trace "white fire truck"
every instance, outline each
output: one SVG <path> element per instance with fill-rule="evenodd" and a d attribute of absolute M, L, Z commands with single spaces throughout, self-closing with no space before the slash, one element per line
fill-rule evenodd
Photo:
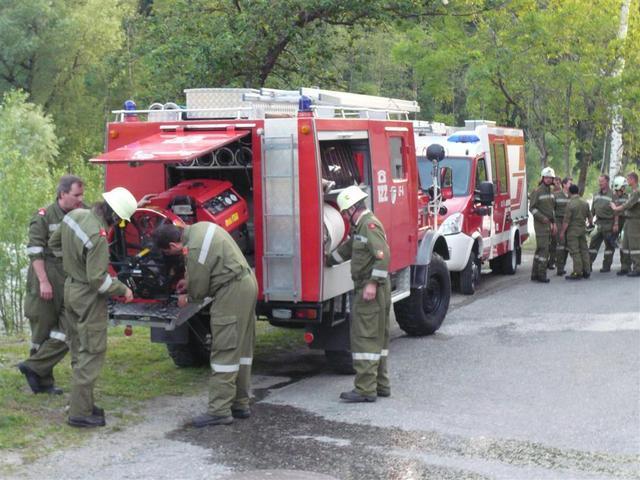
<path fill-rule="evenodd" d="M 447 202 L 447 213 L 441 217 L 439 232 L 446 237 L 450 253 L 447 264 L 452 276 L 453 285 L 465 294 L 473 294 L 479 282 L 482 263 L 488 262 L 494 272 L 513 275 L 521 261 L 521 246 L 528 237 L 527 185 L 525 160 L 524 135 L 522 130 L 495 126 L 495 122 L 480 120 L 465 121 L 465 127 L 453 128 L 419 121 L 415 126 L 415 141 L 422 188 L 428 188 L 431 180 L 429 173 L 430 163 L 423 153 L 429 145 L 436 143 L 445 147 L 446 157 L 439 165 L 451 168 L 453 175 L 453 198 Z"/>
<path fill-rule="evenodd" d="M 211 339 L 206 304 L 180 309 L 174 303 L 173 289 L 184 268 L 152 250 L 150 234 L 159 223 L 190 224 L 199 221 L 215 222 L 233 235 L 255 271 L 259 286 L 258 315 L 276 325 L 306 327 L 305 339 L 311 347 L 323 349 L 338 369 L 349 363 L 349 293 L 353 290 L 349 262 L 327 268 L 324 258 L 344 240 L 349 228 L 335 206 L 336 195 L 344 188 L 355 184 L 369 192 L 369 207 L 384 224 L 391 250 L 392 293 L 397 323 L 410 335 L 429 335 L 439 329 L 449 306 L 450 278 L 445 262 L 450 253 L 446 238 L 434 228 L 443 199 L 452 192 L 440 183 L 451 176 L 450 169 L 440 169 L 437 158 L 429 161 L 435 179 L 429 193 L 419 187 L 412 121 L 407 116 L 420 110 L 416 102 L 315 89 L 304 88 L 297 91 L 237 89 L 186 89 L 186 107 L 156 103 L 147 110 L 138 110 L 127 101 L 127 109 L 114 112 L 117 119 L 106 126 L 106 152 L 91 161 L 105 165 L 106 189 L 124 185 L 138 198 L 155 193 L 149 204 L 138 210 L 129 224 L 115 230 L 112 240 L 112 266 L 119 277 L 131 286 L 137 299 L 133 304 L 112 304 L 111 319 L 117 323 L 150 325 L 152 341 L 165 343 L 176 364 L 184 366 L 207 361 Z"/>

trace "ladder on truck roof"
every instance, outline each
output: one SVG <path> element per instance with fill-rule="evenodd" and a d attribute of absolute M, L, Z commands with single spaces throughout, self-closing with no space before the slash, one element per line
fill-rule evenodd
<path fill-rule="evenodd" d="M 155 102 L 146 110 L 113 110 L 118 121 L 124 121 L 129 116 L 146 115 L 148 121 L 177 121 L 181 119 L 193 120 L 198 119 L 253 119 L 273 117 L 292 117 L 297 115 L 299 102 L 303 96 L 311 100 L 310 108 L 318 118 L 361 118 L 391 120 L 409 120 L 409 114 L 420 112 L 420 107 L 416 101 L 398 99 L 394 98 L 303 87 L 297 90 L 230 88 L 207 88 L 185 89 L 186 101 L 186 109 L 174 103 L 165 103 Z"/>
<path fill-rule="evenodd" d="M 263 88 L 259 90 L 251 89 L 211 88 L 185 90 L 187 101 L 187 118 L 205 118 L 228 117 L 230 112 L 237 112 L 240 118 L 264 118 L 270 115 L 293 116 L 297 115 L 300 99 L 307 97 L 311 102 L 310 109 L 319 117 L 332 118 L 408 119 L 409 114 L 420 112 L 420 107 L 416 101 L 312 88 L 303 87 L 298 90 L 286 90 Z"/>

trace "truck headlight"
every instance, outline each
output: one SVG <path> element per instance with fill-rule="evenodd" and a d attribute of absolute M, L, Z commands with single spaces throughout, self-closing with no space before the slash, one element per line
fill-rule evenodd
<path fill-rule="evenodd" d="M 449 235 L 456 234 L 461 232 L 464 218 L 461 213 L 455 213 L 450 216 L 443 222 L 439 228 L 439 232 L 444 235 Z"/>

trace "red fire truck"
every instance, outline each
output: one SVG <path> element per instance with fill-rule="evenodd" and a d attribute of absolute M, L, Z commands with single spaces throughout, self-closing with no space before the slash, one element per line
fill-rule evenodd
<path fill-rule="evenodd" d="M 445 261 L 450 257 L 446 239 L 433 228 L 442 202 L 452 191 L 440 183 L 451 178 L 451 170 L 438 168 L 437 159 L 431 160 L 437 187 L 425 192 L 419 186 L 412 122 L 407 117 L 420 109 L 416 102 L 324 90 L 303 88 L 298 91 L 235 89 L 186 89 L 186 106 L 154 104 L 147 110 L 116 110 L 116 120 L 107 124 L 106 152 L 91 161 L 105 165 L 106 189 L 124 185 L 138 198 L 153 193 L 150 203 L 137 211 L 130 224 L 117 229 L 112 240 L 112 265 L 118 276 L 132 287 L 137 299 L 133 304 L 112 304 L 111 319 L 116 323 L 150 325 L 152 341 L 164 342 L 177 365 L 191 365 L 207 360 L 210 331 L 204 303 L 180 310 L 173 302 L 173 288 L 184 266 L 172 264 L 151 248 L 150 234 L 159 223 L 190 224 L 197 221 L 214 221 L 233 235 L 255 271 L 259 286 L 258 315 L 276 325 L 306 327 L 305 339 L 312 348 L 324 349 L 329 360 L 340 368 L 349 358 L 349 293 L 353 290 L 349 262 L 327 268 L 324 258 L 344 240 L 349 228 L 335 206 L 336 195 L 345 187 L 356 184 L 369 192 L 368 205 L 384 223 L 390 245 L 393 298 L 397 323 L 410 335 L 432 334 L 440 327 L 449 306 L 450 280 Z"/>
<path fill-rule="evenodd" d="M 429 145 L 438 144 L 445 148 L 446 156 L 440 165 L 451 168 L 453 173 L 453 197 L 447 204 L 447 213 L 441 217 L 442 222 L 437 230 L 446 237 L 451 256 L 447 261 L 454 285 L 463 294 L 473 294 L 479 281 L 482 263 L 487 261 L 494 272 L 513 275 L 521 261 L 521 246 L 528 236 L 527 186 L 523 130 L 495 126 L 495 122 L 480 120 L 469 120 L 464 127 L 447 127 L 443 125 L 418 122 L 414 125 L 416 147 L 422 187 L 427 188 L 430 184 L 429 165 L 424 152 Z"/>

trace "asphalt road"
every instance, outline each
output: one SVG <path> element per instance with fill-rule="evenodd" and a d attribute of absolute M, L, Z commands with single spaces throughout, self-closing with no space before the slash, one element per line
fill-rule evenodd
<path fill-rule="evenodd" d="M 229 425 L 198 430 L 182 426 L 190 415 L 205 407 L 204 395 L 192 398 L 160 399 L 150 404 L 148 419 L 133 429 L 107 434 L 97 433 L 87 446 L 54 454 L 21 471 L 20 478 L 170 478 L 248 480 L 261 478 L 313 480 L 336 479 L 585 479 L 640 478 L 640 280 L 596 272 L 589 281 L 570 282 L 554 275 L 549 285 L 529 282 L 529 267 L 525 264 L 514 277 L 484 275 L 480 291 L 475 296 L 455 296 L 443 327 L 432 337 L 408 338 L 396 327 L 389 347 L 392 396 L 367 405 L 339 403 L 337 394 L 352 387 L 352 377 L 327 374 L 321 356 L 297 351 L 270 372 L 257 378 L 253 418 Z"/>

